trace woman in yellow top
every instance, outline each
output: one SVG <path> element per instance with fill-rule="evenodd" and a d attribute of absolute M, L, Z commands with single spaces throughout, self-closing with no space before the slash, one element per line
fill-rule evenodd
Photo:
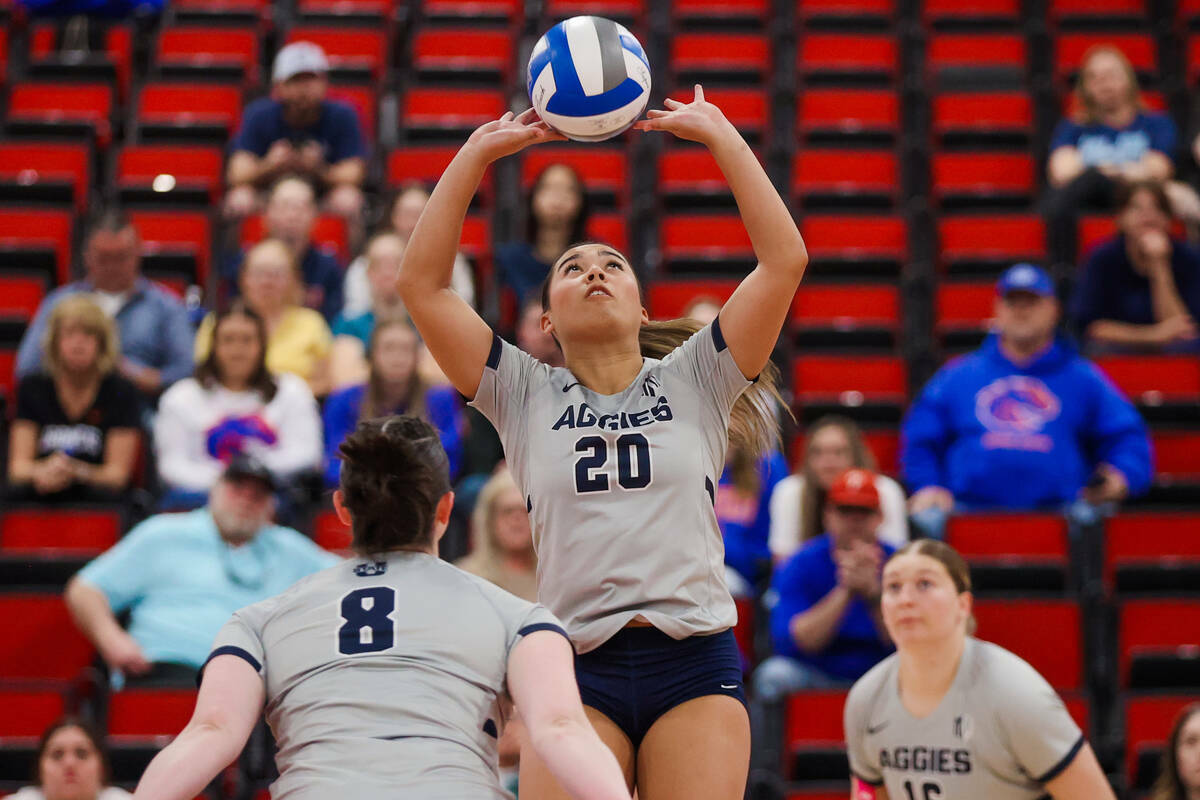
<path fill-rule="evenodd" d="M 302 285 L 299 268 L 291 251 L 284 243 L 276 239 L 264 239 L 248 251 L 239 274 L 239 285 L 242 298 L 246 305 L 262 317 L 266 325 L 268 336 L 266 363 L 272 373 L 293 373 L 306 380 L 315 396 L 323 396 L 329 392 L 329 355 L 332 343 L 331 331 L 321 314 L 300 304 Z M 202 322 L 195 339 L 195 356 L 198 363 L 206 359 L 212 336 L 215 315 L 209 313 Z"/>

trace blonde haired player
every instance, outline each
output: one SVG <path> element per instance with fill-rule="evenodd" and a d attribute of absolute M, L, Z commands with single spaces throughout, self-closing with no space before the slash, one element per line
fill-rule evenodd
<path fill-rule="evenodd" d="M 955 550 L 941 541 L 925 539 L 907 545 L 890 558 L 883 569 L 881 615 L 898 652 L 876 665 L 852 687 L 845 708 L 845 727 L 853 784 L 851 800 L 960 800 L 971 797 L 992 800 L 1116 800 L 1089 745 L 1054 690 L 1029 664 L 1007 650 L 970 636 L 972 598 L 968 566 Z"/>
<path fill-rule="evenodd" d="M 589 718 L 643 800 L 743 798 L 748 768 L 750 735 L 740 663 L 731 630 L 737 614 L 724 578 L 723 545 L 712 502 L 732 430 L 752 440 L 778 430 L 773 408 L 764 394 L 767 362 L 809 259 L 792 216 L 743 138 L 697 85 L 692 104 L 669 100 L 638 127 L 659 130 L 706 145 L 728 180 L 759 262 L 710 325 L 650 324 L 629 259 L 608 245 L 587 243 L 571 247 L 556 261 L 544 285 L 542 325 L 562 346 L 566 368 L 550 368 L 501 340 L 450 288 L 453 261 L 467 207 L 489 163 L 533 144 L 559 138 L 530 111 L 486 124 L 473 133 L 442 176 L 409 241 L 399 276 L 400 292 L 427 345 L 453 384 L 496 425 L 531 518 L 538 558 L 538 599 L 562 619 L 577 649 L 576 675 Z M 536 800 L 564 796 L 533 753 L 522 755 L 521 797 Z"/>

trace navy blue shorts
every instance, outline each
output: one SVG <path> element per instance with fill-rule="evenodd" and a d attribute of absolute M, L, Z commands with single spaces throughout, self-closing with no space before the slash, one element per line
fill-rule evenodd
<path fill-rule="evenodd" d="M 746 704 L 739 651 L 732 630 L 712 635 L 698 635 L 677 641 L 654 627 L 632 627 L 623 629 L 598 648 L 575 657 L 575 669 L 583 704 L 602 712 L 628 736 L 636 749 L 653 723 L 671 709 L 691 699 L 709 695 L 728 695 Z"/>

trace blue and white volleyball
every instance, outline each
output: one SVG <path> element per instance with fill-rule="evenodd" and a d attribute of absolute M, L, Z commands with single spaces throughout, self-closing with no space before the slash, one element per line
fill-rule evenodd
<path fill-rule="evenodd" d="M 642 114 L 648 103 L 651 84 L 650 66 L 642 46 L 626 28 L 612 20 L 595 16 L 577 16 L 557 24 L 542 36 L 533 49 L 529 64 L 528 89 L 531 103 L 543 121 L 568 138 L 581 141 L 601 141 L 616 136 L 631 126 Z"/>

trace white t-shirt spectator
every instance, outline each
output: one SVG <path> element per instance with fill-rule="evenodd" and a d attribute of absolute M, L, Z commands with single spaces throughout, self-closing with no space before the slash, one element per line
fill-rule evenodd
<path fill-rule="evenodd" d="M 372 310 L 370 283 L 367 274 L 367 262 L 365 256 L 360 255 L 352 261 L 346 271 L 344 282 L 342 316 L 347 319 L 355 317 Z M 467 259 L 460 253 L 456 253 L 451 280 L 451 289 L 471 306 L 475 307 L 474 273 Z"/>
<path fill-rule="evenodd" d="M 801 504 L 805 482 L 804 475 L 793 474 L 780 481 L 776 486 L 770 501 L 770 516 L 769 549 L 776 560 L 791 556 L 800 546 L 802 511 Z M 880 499 L 883 520 L 877 532 L 878 540 L 898 549 L 908 542 L 909 537 L 905 494 L 900 485 L 888 476 L 877 475 L 875 483 Z"/>
<path fill-rule="evenodd" d="M 232 391 L 218 385 L 208 390 L 193 378 L 182 380 L 173 386 L 162 396 L 154 428 L 156 454 L 161 477 L 169 486 L 195 491 L 206 491 L 214 485 L 225 466 L 210 447 L 210 438 L 215 448 L 229 446 L 256 457 L 276 475 L 285 476 L 307 469 L 321 467 L 323 436 L 317 404 L 305 381 L 289 373 L 276 375 L 277 390 L 272 400 L 265 405 L 259 391 Z"/>

